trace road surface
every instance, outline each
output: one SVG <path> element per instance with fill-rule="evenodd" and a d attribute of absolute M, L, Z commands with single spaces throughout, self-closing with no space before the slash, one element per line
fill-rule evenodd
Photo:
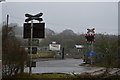
<path fill-rule="evenodd" d="M 91 67 L 79 66 L 79 64 L 82 64 L 82 59 L 71 59 L 57 60 L 43 60 L 39 59 L 35 61 L 38 61 L 36 63 L 36 67 L 33 67 L 32 69 L 32 73 L 74 73 L 79 74 L 84 72 L 98 69 L 99 68 Z M 29 68 L 27 68 L 26 67 L 25 72 L 29 72 Z"/>

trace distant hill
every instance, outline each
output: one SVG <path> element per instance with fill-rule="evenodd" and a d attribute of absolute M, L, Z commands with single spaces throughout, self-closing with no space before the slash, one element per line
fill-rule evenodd
<path fill-rule="evenodd" d="M 70 35 L 75 35 L 75 34 L 72 30 L 68 29 L 65 29 L 64 31 L 59 34 L 63 34 L 67 36 Z"/>
<path fill-rule="evenodd" d="M 46 28 L 45 31 L 45 35 L 47 36 L 51 36 L 56 34 L 54 31 L 48 28 Z"/>

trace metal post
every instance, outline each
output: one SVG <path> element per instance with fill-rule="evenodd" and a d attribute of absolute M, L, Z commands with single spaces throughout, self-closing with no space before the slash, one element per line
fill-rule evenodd
<path fill-rule="evenodd" d="M 8 29 L 9 17 L 9 15 L 7 15 L 7 29 Z"/>
<path fill-rule="evenodd" d="M 88 50 L 88 43 L 86 46 L 86 52 L 84 60 L 86 64 L 87 62 L 88 64 L 88 54 L 87 56 Z"/>
<path fill-rule="evenodd" d="M 88 53 L 91 49 L 89 48 L 91 48 L 89 43 L 87 43 L 87 50 L 86 59 L 86 63 L 89 63 L 90 62 L 88 58 Z"/>
<path fill-rule="evenodd" d="M 5 46 L 7 50 L 6 51 L 8 55 L 8 46 L 7 48 L 8 42 L 8 32 L 9 20 L 9 15 L 7 13 L 7 17 L 6 28 L 6 40 L 5 44 L 6 42 Z M 5 75 L 7 75 L 7 64 L 5 62 Z M 4 37 L 5 37 L 5 36 L 4 35 Z"/>
<path fill-rule="evenodd" d="M 25 19 L 25 22 L 29 23 L 27 22 L 31 21 L 31 35 L 29 39 L 28 40 L 30 47 L 30 56 L 29 54 L 30 58 L 29 71 L 30 76 L 32 72 L 32 45 L 33 31 L 33 20 L 38 20 L 39 22 L 44 20 L 42 18 L 38 18 L 44 14 L 42 13 L 38 13 L 40 14 L 35 15 L 25 14 L 25 16 L 29 18 Z"/>
<path fill-rule="evenodd" d="M 32 71 L 32 43 L 33 31 L 33 19 L 31 22 L 31 31 L 30 44 L 30 64 L 29 71 L 29 75 L 31 75 Z"/>
<path fill-rule="evenodd" d="M 94 47 L 92 42 L 91 44 L 91 52 L 95 51 L 94 50 Z M 91 64 L 93 64 L 93 61 L 91 57 Z"/>
<path fill-rule="evenodd" d="M 64 48 L 62 48 L 62 59 L 64 59 Z"/>

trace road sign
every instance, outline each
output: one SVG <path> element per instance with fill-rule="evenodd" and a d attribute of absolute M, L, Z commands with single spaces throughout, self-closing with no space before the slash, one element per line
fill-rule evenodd
<path fill-rule="evenodd" d="M 81 49 L 84 48 L 84 45 L 75 45 L 75 46 L 77 49 Z"/>
<path fill-rule="evenodd" d="M 35 15 L 27 14 L 25 14 L 25 17 L 39 17 L 43 15 L 43 13 L 39 13 Z"/>
<path fill-rule="evenodd" d="M 92 56 L 88 56 L 88 59 L 92 60 L 94 58 Z"/>
<path fill-rule="evenodd" d="M 86 38 L 88 42 L 90 42 L 94 41 L 95 38 L 94 35 L 86 35 L 85 38 Z"/>
<path fill-rule="evenodd" d="M 42 13 L 40 13 L 35 15 L 25 14 L 25 16 L 29 18 L 25 19 L 25 22 L 30 22 L 28 21 L 34 20 L 43 21 L 43 19 L 42 18 L 38 18 L 40 17 L 44 14 Z"/>
<path fill-rule="evenodd" d="M 89 56 L 94 56 L 94 53 L 93 52 L 89 52 L 88 55 Z"/>
<path fill-rule="evenodd" d="M 53 51 L 60 51 L 61 45 L 59 44 L 49 44 L 49 49 Z"/>
<path fill-rule="evenodd" d="M 28 22 L 34 19 L 34 20 L 43 21 L 43 19 L 38 17 L 32 17 L 28 18 L 24 21 L 27 22 Z"/>
<path fill-rule="evenodd" d="M 33 23 L 33 38 L 44 38 L 45 34 L 45 23 Z M 31 23 L 24 23 L 24 27 L 23 38 L 26 39 L 31 37 Z"/>
<path fill-rule="evenodd" d="M 33 38 L 44 38 L 45 36 L 45 23 L 33 23 Z"/>
<path fill-rule="evenodd" d="M 89 31 L 86 33 L 92 34 L 90 33 L 95 33 L 94 29 L 95 31 L 95 28 L 92 29 L 86 29 Z"/>
<path fill-rule="evenodd" d="M 32 47 L 32 54 L 37 54 L 37 47 Z M 28 53 L 30 53 L 30 47 L 28 47 Z"/>

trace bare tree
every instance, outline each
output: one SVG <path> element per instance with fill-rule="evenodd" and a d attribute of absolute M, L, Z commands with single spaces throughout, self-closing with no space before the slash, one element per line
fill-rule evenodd
<path fill-rule="evenodd" d="M 15 26 L 7 27 L 5 26 L 7 25 L 3 26 L 2 33 L 2 55 L 3 65 L 2 69 L 3 77 L 7 75 L 14 75 L 19 73 L 23 73 L 24 69 L 24 65 L 26 60 L 27 60 L 27 52 L 25 51 L 26 50 L 20 47 L 21 43 L 18 41 L 17 40 L 14 33 L 14 27 L 17 27 Z"/>

